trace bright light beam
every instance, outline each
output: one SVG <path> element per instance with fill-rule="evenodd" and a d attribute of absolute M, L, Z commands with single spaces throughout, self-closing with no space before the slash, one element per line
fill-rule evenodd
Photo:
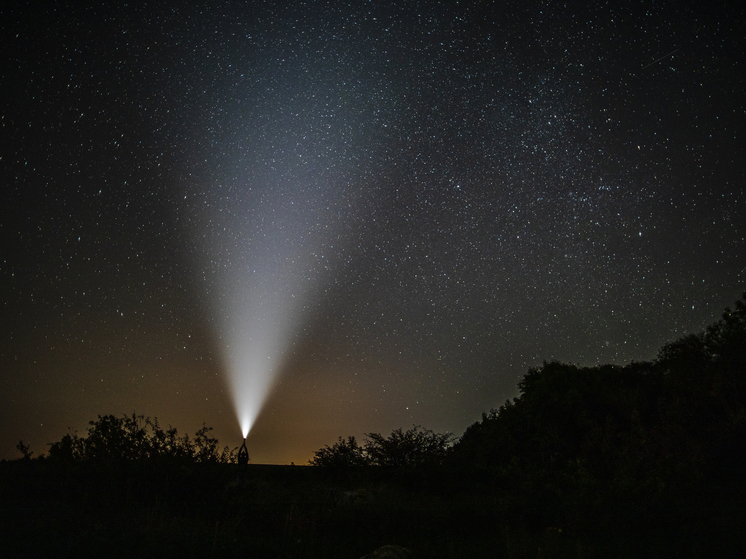
<path fill-rule="evenodd" d="M 213 149 L 195 159 L 200 162 L 189 176 L 200 177 L 190 190 L 188 185 L 185 198 L 195 211 L 189 218 L 202 259 L 200 265 L 230 381 L 231 391 L 242 433 L 247 437 L 276 381 L 295 336 L 299 334 L 307 309 L 330 274 L 343 225 L 354 212 L 354 196 L 345 190 L 365 175 L 355 152 L 371 154 L 378 148 L 377 136 L 369 134 L 367 113 L 359 108 L 357 90 L 329 71 L 317 56 L 297 59 L 297 64 L 268 65 L 250 70 L 272 86 L 254 87 L 242 79 L 226 98 L 226 105 L 210 112 L 210 130 L 220 130 Z M 282 52 L 256 60 L 285 58 Z M 318 73 L 312 70 L 318 61 Z"/>
<path fill-rule="evenodd" d="M 324 235 L 319 232 L 319 223 L 325 231 L 333 229 L 333 224 L 319 216 L 326 206 L 317 198 L 303 196 L 303 189 L 279 181 L 266 184 L 260 199 L 234 197 L 232 207 L 219 207 L 209 215 L 202 216 L 204 266 L 213 312 L 237 417 L 244 439 L 248 436 L 266 400 L 276 383 L 289 349 L 303 322 L 305 309 L 327 273 L 329 258 L 324 252 Z"/>
<path fill-rule="evenodd" d="M 237 286 L 232 292 L 230 307 L 224 310 L 224 350 L 234 404 L 243 436 L 247 437 L 266 399 L 273 387 L 283 362 L 284 355 L 299 319 L 296 304 L 298 298 L 291 287 L 293 283 L 292 270 L 278 271 L 277 276 L 272 273 L 275 268 L 266 262 L 259 262 L 255 271 L 246 271 L 245 280 L 248 285 L 243 288 Z"/>

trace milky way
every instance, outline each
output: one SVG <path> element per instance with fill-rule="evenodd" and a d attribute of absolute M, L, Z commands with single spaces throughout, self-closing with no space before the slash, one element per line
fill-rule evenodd
<path fill-rule="evenodd" d="M 0 383 L 3 432 L 0 455 L 12 458 L 17 439 L 30 440 L 35 451 L 99 414 L 142 412 L 192 432 L 206 421 L 227 445 L 240 439 L 227 380 L 249 359 L 274 361 L 261 382 L 274 386 L 252 433 L 252 459 L 261 462 L 305 462 L 312 451 L 345 435 L 420 425 L 456 434 L 516 392 L 516 383 L 530 366 L 554 359 L 587 365 L 653 359 L 661 344 L 709 324 L 744 291 L 744 89 L 744 10 L 589 4 L 400 2 L 397 8 L 384 3 L 214 2 L 201 6 L 15 8 L 2 18 L 4 61 L 2 259 L 3 313 Z"/>

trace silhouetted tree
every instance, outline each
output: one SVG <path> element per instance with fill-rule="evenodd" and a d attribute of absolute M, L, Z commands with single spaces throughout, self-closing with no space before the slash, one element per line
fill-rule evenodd
<path fill-rule="evenodd" d="M 218 440 L 208 433 L 213 429 L 205 425 L 196 433 L 193 440 L 186 435 L 179 437 L 176 428 L 170 427 L 166 430 L 162 429 L 157 420 L 132 413 L 132 416 L 117 417 L 112 415 L 99 416 L 97 421 L 89 421 L 88 437 L 80 437 L 75 433 L 66 435 L 59 441 L 50 445 L 49 457 L 53 460 L 94 461 L 100 462 L 107 461 L 138 460 L 161 458 L 177 458 L 197 462 L 211 462 L 222 463 L 235 461 L 235 448 L 232 452 L 225 446 L 221 453 L 218 449 Z"/>
<path fill-rule="evenodd" d="M 371 433 L 365 434 L 368 438 L 364 448 L 372 464 L 383 466 L 410 466 L 437 465 L 441 463 L 446 456 L 454 438 L 450 433 L 437 433 L 419 426 L 413 426 L 413 428 L 405 431 L 400 428 L 395 430 L 386 438 L 377 433 Z"/>
<path fill-rule="evenodd" d="M 435 465 L 442 463 L 449 450 L 454 437 L 450 433 L 440 434 L 415 425 L 412 429 L 405 431 L 400 428 L 393 431 L 388 438 L 376 433 L 367 433 L 364 445 L 360 446 L 354 437 L 340 438 L 332 447 L 326 446 L 315 452 L 309 463 L 318 466 L 360 466 L 364 465 L 387 466 L 412 466 Z"/>
<path fill-rule="evenodd" d="M 519 383 L 520 395 L 468 427 L 453 448 L 452 459 L 457 466 L 485 471 L 521 503 L 582 502 L 588 519 L 614 503 L 626 500 L 651 503 L 669 502 L 709 483 L 737 479 L 746 464 L 746 298 L 701 333 L 684 336 L 663 346 L 655 362 L 636 363 L 623 367 L 608 365 L 588 368 L 554 362 L 530 369 Z"/>
<path fill-rule="evenodd" d="M 30 445 L 20 440 L 16 447 L 21 453 L 24 460 L 30 460 L 34 453 L 30 449 Z"/>
<path fill-rule="evenodd" d="M 315 452 L 313 457 L 308 463 L 315 466 L 334 467 L 365 466 L 371 463 L 369 458 L 363 447 L 360 446 L 354 436 L 350 436 L 346 439 L 340 437 L 336 443 L 330 447 L 326 445 L 321 449 Z"/>

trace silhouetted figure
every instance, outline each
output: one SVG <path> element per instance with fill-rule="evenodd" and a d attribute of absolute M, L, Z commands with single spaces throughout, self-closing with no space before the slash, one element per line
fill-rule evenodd
<path fill-rule="evenodd" d="M 238 453 L 238 463 L 239 467 L 244 467 L 248 464 L 249 460 L 249 454 L 245 444 L 245 438 L 243 443 Z"/>

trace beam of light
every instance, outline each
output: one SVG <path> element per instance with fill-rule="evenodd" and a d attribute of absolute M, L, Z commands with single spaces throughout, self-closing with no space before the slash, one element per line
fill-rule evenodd
<path fill-rule="evenodd" d="M 211 293 L 233 401 L 242 434 L 247 437 L 276 382 L 289 348 L 303 321 L 303 315 L 318 275 L 307 233 L 304 240 L 303 225 L 313 213 L 312 207 L 306 206 L 298 210 L 288 209 L 283 201 L 270 195 L 270 203 L 261 205 L 262 211 L 243 215 L 243 219 L 228 219 L 220 229 L 221 234 L 212 240 L 213 254 L 220 255 L 220 259 L 213 260 L 216 278 Z M 271 222 L 257 225 L 257 214 L 275 216 Z"/>
<path fill-rule="evenodd" d="M 228 297 L 225 302 L 222 315 L 224 349 L 233 400 L 243 436 L 247 437 L 259 413 L 266 398 L 270 393 L 281 370 L 285 354 L 301 319 L 305 288 L 293 258 L 285 249 L 252 258 L 250 263 L 236 266 L 232 274 L 234 278 L 227 287 Z"/>
<path fill-rule="evenodd" d="M 359 185 L 365 176 L 365 162 L 371 159 L 380 141 L 363 125 L 368 122 L 364 108 L 367 97 L 326 67 L 316 55 L 309 57 L 299 51 L 285 52 L 287 46 L 280 43 L 255 61 L 293 58 L 294 62 L 280 65 L 271 64 L 246 67 L 261 83 L 272 84 L 255 88 L 243 79 L 228 87 L 222 101 L 208 115 L 211 146 L 188 157 L 190 177 L 185 187 L 190 224 L 201 260 L 200 267 L 220 343 L 238 419 L 243 434 L 247 436 L 278 379 L 295 337 L 302 333 L 304 318 L 333 270 L 335 257 L 340 258 L 340 237 L 355 212 L 355 194 L 348 192 L 351 184 Z"/>
<path fill-rule="evenodd" d="M 247 438 L 277 380 L 294 341 L 301 334 L 306 314 L 314 303 L 317 292 L 325 283 L 333 267 L 335 247 L 331 241 L 342 217 L 329 210 L 340 204 L 332 186 L 320 177 L 293 171 L 283 176 L 269 173 L 250 176 L 240 183 L 234 181 L 231 186 L 214 186 L 203 206 L 208 207 L 194 216 L 196 239 L 199 239 L 202 275 L 227 373 L 232 398 L 242 435 Z"/>

